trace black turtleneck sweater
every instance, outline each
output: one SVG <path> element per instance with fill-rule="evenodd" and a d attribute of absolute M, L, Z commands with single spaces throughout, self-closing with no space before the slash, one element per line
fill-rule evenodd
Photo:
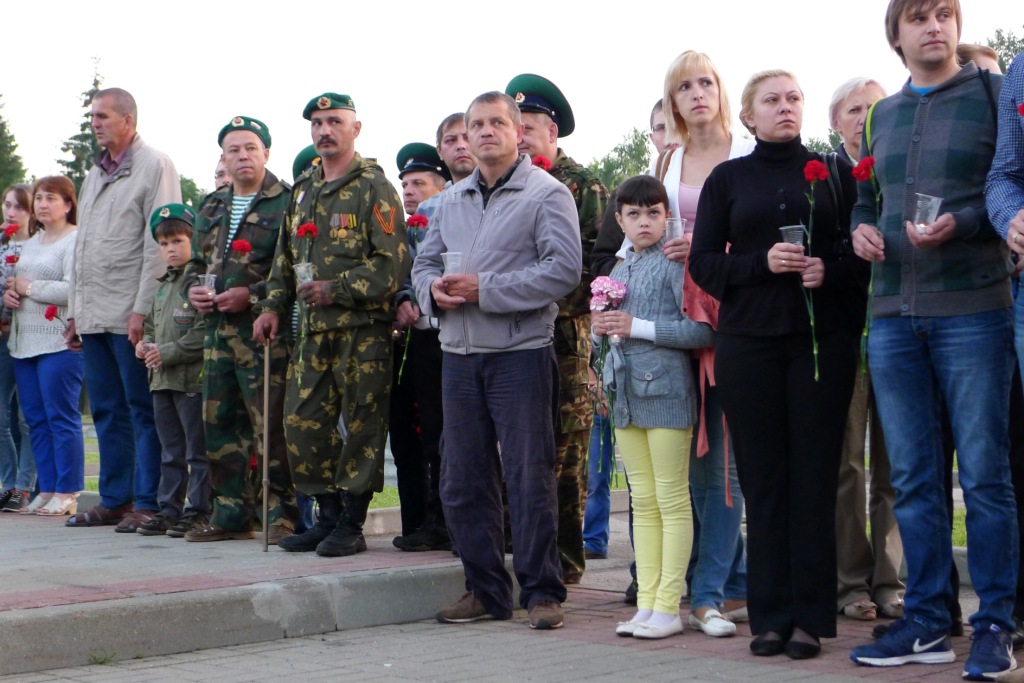
<path fill-rule="evenodd" d="M 806 194 L 810 188 L 802 172 L 807 161 L 822 158 L 806 149 L 798 137 L 786 143 L 770 143 L 758 139 L 754 153 L 719 164 L 705 182 L 699 200 L 694 238 L 688 260 L 689 274 L 698 285 L 721 302 L 718 331 L 729 335 L 772 336 L 811 332 L 800 276 L 796 273 L 774 274 L 768 268 L 767 253 L 781 238 L 778 227 L 809 223 L 810 206 Z M 824 259 L 825 275 L 823 286 L 812 290 L 818 335 L 835 331 L 861 332 L 864 320 L 869 263 L 840 249 L 837 215 L 826 180 L 815 183 L 815 206 L 810 255 Z M 834 179 L 836 191 L 845 196 L 845 215 L 838 217 L 842 230 L 849 232 L 850 212 L 856 199 L 856 187 L 849 164 L 839 159 L 840 179 Z"/>

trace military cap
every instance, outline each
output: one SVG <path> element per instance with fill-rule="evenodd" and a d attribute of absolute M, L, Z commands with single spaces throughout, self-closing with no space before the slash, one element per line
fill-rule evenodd
<path fill-rule="evenodd" d="M 355 111 L 355 107 L 352 98 L 347 95 L 327 92 L 310 100 L 307 104 L 303 111 L 303 118 L 310 121 L 312 112 L 318 110 L 341 109 L 347 109 Z"/>
<path fill-rule="evenodd" d="M 440 158 L 435 146 L 424 143 L 415 142 L 407 144 L 400 149 L 397 156 L 397 162 L 400 180 L 408 172 L 427 171 L 436 173 L 450 181 L 450 174 L 447 168 Z"/>
<path fill-rule="evenodd" d="M 506 94 L 514 98 L 522 112 L 544 113 L 551 117 L 558 126 L 559 137 L 567 137 L 574 131 L 575 123 L 572 110 L 566 98 L 555 84 L 539 75 L 529 74 L 520 74 L 511 80 L 505 90 Z"/>
<path fill-rule="evenodd" d="M 171 203 L 163 206 L 155 210 L 150 219 L 150 227 L 152 235 L 156 239 L 155 231 L 159 224 L 167 220 L 173 219 L 180 220 L 192 226 L 196 217 L 195 213 L 191 207 L 180 203 Z"/>
<path fill-rule="evenodd" d="M 310 145 L 299 152 L 293 163 L 293 181 L 297 179 L 304 171 L 311 167 L 319 164 L 320 157 L 316 150 L 314 145 Z"/>
<path fill-rule="evenodd" d="M 261 140 L 266 148 L 271 148 L 271 136 L 268 127 L 263 122 L 251 117 L 240 116 L 236 116 L 220 130 L 218 137 L 218 145 L 222 145 L 223 140 L 228 133 L 238 130 L 246 130 L 255 133 Z"/>

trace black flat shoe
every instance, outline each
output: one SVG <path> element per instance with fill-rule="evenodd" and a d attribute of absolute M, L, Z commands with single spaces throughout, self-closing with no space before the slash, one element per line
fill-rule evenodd
<path fill-rule="evenodd" d="M 819 642 L 812 643 L 790 640 L 785 646 L 785 652 L 791 659 L 798 660 L 814 658 L 820 653 L 821 647 Z"/>
<path fill-rule="evenodd" d="M 773 631 L 769 631 L 754 638 L 750 644 L 750 650 L 753 655 L 758 656 L 775 656 L 781 654 L 786 647 L 781 635 Z"/>

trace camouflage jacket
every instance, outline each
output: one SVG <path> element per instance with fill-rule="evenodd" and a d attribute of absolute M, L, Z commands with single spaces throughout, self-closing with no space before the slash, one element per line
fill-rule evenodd
<path fill-rule="evenodd" d="M 271 311 L 283 317 L 291 312 L 297 288 L 293 264 L 309 261 L 313 266 L 314 280 L 332 281 L 333 304 L 308 310 L 309 329 L 314 332 L 363 326 L 373 321 L 392 322 L 395 316 L 394 295 L 411 268 L 402 202 L 395 188 L 388 182 L 376 161 L 356 154 L 352 163 L 340 179 L 324 182 L 322 166 L 313 167 L 296 181 L 285 218 L 286 229 L 281 231 L 267 287 L 267 298 L 256 305 L 256 313 Z M 298 237 L 299 227 L 309 223 L 316 225 L 316 236 Z"/>
<path fill-rule="evenodd" d="M 196 273 L 217 274 L 217 291 L 222 292 L 232 287 L 246 286 L 252 294 L 262 300 L 266 294 L 266 280 L 270 272 L 281 228 L 290 198 L 290 186 L 267 171 L 261 188 L 253 199 L 234 236 L 234 240 L 246 240 L 253 249 L 247 253 L 239 253 L 228 245 L 233 194 L 230 185 L 216 191 L 207 197 L 198 210 L 193 233 L 193 259 L 190 270 Z M 252 312 L 245 312 L 245 316 L 251 316 Z"/>
<path fill-rule="evenodd" d="M 560 147 L 549 172 L 569 189 L 577 208 L 580 227 L 583 255 L 583 272 L 580 283 L 574 291 L 559 301 L 559 318 L 581 316 L 589 313 L 590 285 L 593 278 L 589 269 L 590 257 L 608 201 L 609 192 L 593 172 L 568 157 Z"/>

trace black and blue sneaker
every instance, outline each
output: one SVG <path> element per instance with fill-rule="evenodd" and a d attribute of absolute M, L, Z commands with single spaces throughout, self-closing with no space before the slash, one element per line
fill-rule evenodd
<path fill-rule="evenodd" d="M 999 675 L 1016 669 L 1016 662 L 1012 654 L 1013 648 L 1010 634 L 996 625 L 989 625 L 988 627 L 975 630 L 972 636 L 972 646 L 962 674 L 964 679 L 981 681 L 994 679 Z"/>
<path fill-rule="evenodd" d="M 933 664 L 952 663 L 955 659 L 947 629 L 932 631 L 915 621 L 905 617 L 892 624 L 883 637 L 873 642 L 854 648 L 851 652 L 851 660 L 859 664 L 871 666 L 898 666 L 911 663 Z"/>

